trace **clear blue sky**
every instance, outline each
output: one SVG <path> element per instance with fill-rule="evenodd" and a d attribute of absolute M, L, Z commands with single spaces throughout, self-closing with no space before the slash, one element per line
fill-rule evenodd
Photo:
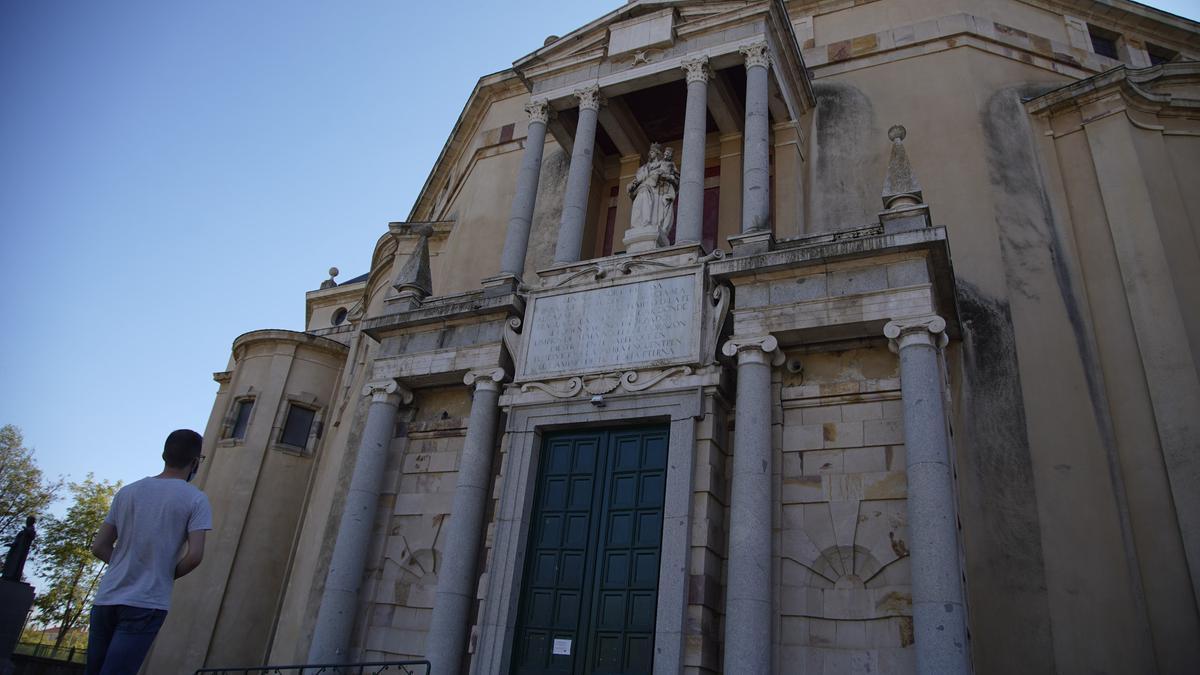
<path fill-rule="evenodd" d="M 233 338 L 251 329 L 303 327 L 304 291 L 316 288 L 330 265 L 341 267 L 343 280 L 366 271 L 374 243 L 392 219 L 403 221 L 476 80 L 539 47 L 548 34 L 567 32 L 621 5 L 623 0 L 491 2 L 297 2 L 246 0 L 87 2 L 54 0 L 8 0 L 0 6 L 0 305 L 5 324 L 0 343 L 0 422 L 19 425 L 47 473 L 80 479 L 90 470 L 103 479 L 130 481 L 159 471 L 162 438 L 173 428 L 204 429 L 217 387 L 210 375 L 225 368 Z M 1153 4 L 1198 19 L 1200 6 L 1195 0 Z"/>

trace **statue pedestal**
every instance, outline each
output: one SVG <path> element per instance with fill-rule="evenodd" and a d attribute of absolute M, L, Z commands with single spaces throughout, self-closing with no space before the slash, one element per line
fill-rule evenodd
<path fill-rule="evenodd" d="M 656 227 L 632 227 L 624 234 L 623 243 L 626 248 L 626 253 L 640 253 L 667 246 L 668 242 L 660 234 Z"/>
<path fill-rule="evenodd" d="M 4 667 L 10 665 L 10 658 L 17 643 L 34 598 L 34 589 L 30 584 L 0 578 L 0 672 L 5 672 Z"/>

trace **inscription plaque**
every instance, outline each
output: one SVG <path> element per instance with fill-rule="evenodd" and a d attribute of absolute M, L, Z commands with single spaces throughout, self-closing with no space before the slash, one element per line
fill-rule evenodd
<path fill-rule="evenodd" d="M 663 278 L 539 297 L 534 301 L 527 330 L 523 377 L 620 370 L 632 367 L 695 360 L 698 356 L 700 316 L 696 300 L 696 275 Z"/>

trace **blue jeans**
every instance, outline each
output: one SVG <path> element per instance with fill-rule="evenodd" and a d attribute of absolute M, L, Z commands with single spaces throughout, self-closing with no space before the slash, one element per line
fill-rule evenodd
<path fill-rule="evenodd" d="M 151 609 L 122 605 L 95 605 L 91 613 L 87 652 L 86 675 L 136 675 L 168 613 L 164 610 Z"/>

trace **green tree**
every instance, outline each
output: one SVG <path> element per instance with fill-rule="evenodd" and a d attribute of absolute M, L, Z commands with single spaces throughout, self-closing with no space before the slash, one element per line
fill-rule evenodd
<path fill-rule="evenodd" d="M 57 625 L 59 629 L 55 647 L 59 647 L 70 632 L 89 611 L 104 564 L 93 556 L 90 549 L 93 538 L 108 512 L 112 499 L 121 484 L 97 481 L 91 473 L 81 482 L 68 485 L 75 500 L 63 518 L 48 516 L 39 536 L 41 542 L 36 554 L 39 575 L 45 582 L 45 589 L 35 600 L 41 622 L 46 625 Z"/>
<path fill-rule="evenodd" d="M 41 519 L 62 485 L 62 481 L 47 481 L 35 462 L 33 450 L 25 447 L 21 429 L 12 425 L 4 425 L 0 430 L 0 551 L 9 544 L 18 531 L 24 527 L 26 516 L 32 516 Z"/>

